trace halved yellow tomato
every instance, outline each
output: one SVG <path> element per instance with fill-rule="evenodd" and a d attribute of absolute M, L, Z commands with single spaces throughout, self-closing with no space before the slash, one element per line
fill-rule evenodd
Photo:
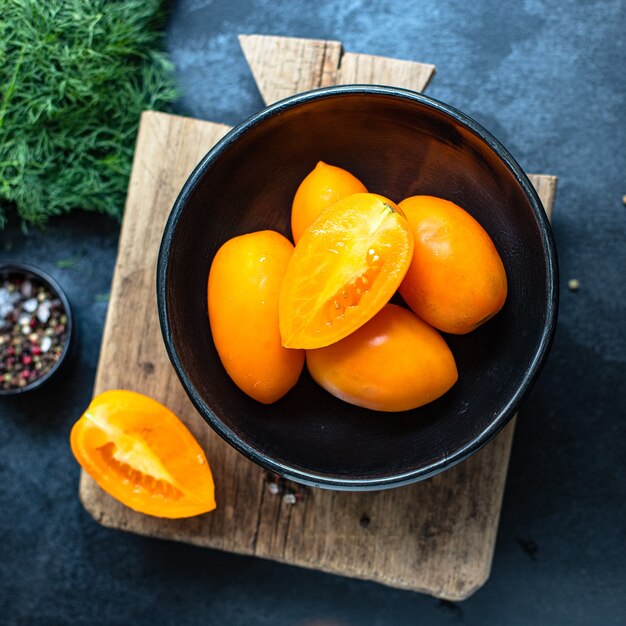
<path fill-rule="evenodd" d="M 190 432 L 177 416 L 159 402 L 142 394 L 124 390 L 106 391 L 94 398 L 85 412 L 72 428 L 70 439 L 71 449 L 78 462 L 103 490 L 127 506 L 137 511 L 158 517 L 171 518 L 189 517 L 210 511 L 216 507 L 212 474 L 204 452 Z"/>
<path fill-rule="evenodd" d="M 324 211 L 303 234 L 290 258 L 282 284 L 279 302 L 279 323 L 283 346 L 291 348 L 319 348 L 333 343 L 348 335 L 372 318 L 390 299 L 400 284 L 410 264 L 413 251 L 413 240 L 405 215 L 392 201 L 376 194 L 358 193 L 340 200 Z"/>

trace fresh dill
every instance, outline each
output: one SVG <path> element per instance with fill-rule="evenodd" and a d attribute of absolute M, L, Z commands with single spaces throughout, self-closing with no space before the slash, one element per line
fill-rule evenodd
<path fill-rule="evenodd" d="M 165 109 L 176 97 L 171 65 L 161 51 L 163 16 L 161 0 L 0 0 L 0 229 L 6 222 L 8 209 L 15 208 L 22 224 L 43 224 L 49 217 L 78 209 L 95 211 L 118 217 L 122 214 L 140 114 L 144 109 Z"/>

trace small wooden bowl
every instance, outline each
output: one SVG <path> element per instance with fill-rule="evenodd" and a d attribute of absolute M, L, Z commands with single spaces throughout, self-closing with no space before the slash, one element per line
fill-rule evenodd
<path fill-rule="evenodd" d="M 337 489 L 360 490 L 394 487 L 429 477 L 465 459 L 491 440 L 507 423 L 534 382 L 548 354 L 557 318 L 557 261 L 549 223 L 532 184 L 505 148 L 479 124 L 450 106 L 414 92 L 386 87 L 356 85 L 325 88 L 294 96 L 265 109 L 231 131 L 203 159 L 182 188 L 165 229 L 158 262 L 157 290 L 160 321 L 168 354 L 187 393 L 202 416 L 231 445 L 258 464 L 301 483 Z M 305 371 L 297 385 L 283 399 L 267 407 L 243 394 L 226 375 L 212 341 L 207 313 L 206 286 L 211 260 L 220 246 L 231 237 L 263 229 L 274 229 L 290 237 L 290 207 L 298 184 L 319 160 L 348 169 L 372 190 L 396 201 L 415 194 L 437 195 L 452 200 L 473 214 L 490 234 L 500 252 L 508 274 L 509 294 L 503 310 L 483 327 L 466 336 L 446 336 L 459 367 L 459 381 L 444 397 L 424 407 L 404 413 L 383 414 L 346 404 L 319 388 Z"/>

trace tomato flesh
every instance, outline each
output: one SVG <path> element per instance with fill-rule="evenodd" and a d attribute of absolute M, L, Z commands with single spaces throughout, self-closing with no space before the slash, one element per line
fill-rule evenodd
<path fill-rule="evenodd" d="M 168 409 L 157 401 L 138 393 L 118 390 L 105 392 L 96 397 L 72 429 L 70 438 L 71 448 L 78 462 L 103 490 L 130 508 L 154 516 L 170 518 L 189 517 L 215 509 L 214 484 L 210 468 L 202 449 L 184 424 Z"/>
<path fill-rule="evenodd" d="M 324 211 L 305 232 L 295 248 L 284 276 L 279 303 L 279 319 L 282 342 L 285 347 L 313 349 L 329 345 L 343 338 L 371 319 L 389 300 L 401 282 L 410 264 L 413 248 L 413 239 L 404 215 L 392 201 L 375 194 L 355 194 L 339 201 Z"/>

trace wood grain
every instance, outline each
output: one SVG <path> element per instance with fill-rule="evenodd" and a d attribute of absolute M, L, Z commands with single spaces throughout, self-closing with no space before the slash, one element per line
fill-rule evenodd
<path fill-rule="evenodd" d="M 240 35 L 239 40 L 247 61 L 254 75 L 258 87 L 267 105 L 293 94 L 335 84 L 337 72 L 342 53 L 341 42 L 306 39 L 278 37 L 268 37 L 256 35 Z"/>
<path fill-rule="evenodd" d="M 164 224 L 181 185 L 201 157 L 228 130 L 226 126 L 147 111 L 142 115 L 94 392 L 117 388 L 132 389 L 153 396 L 171 408 L 186 423 L 207 452 L 216 478 L 218 510 L 189 520 L 162 520 L 133 512 L 104 493 L 84 472 L 81 477 L 80 496 L 85 508 L 104 526 L 270 559 L 423 592 L 451 600 L 464 599 L 481 586 L 489 576 L 514 427 L 512 421 L 496 439 L 469 460 L 436 477 L 408 487 L 375 493 L 351 493 L 304 489 L 293 484 L 280 486 L 297 491 L 302 500 L 293 506 L 269 491 L 269 483 L 275 479 L 230 448 L 210 429 L 192 407 L 167 358 L 158 323 L 155 290 L 156 259 Z M 348 63 L 345 73 L 333 69 L 340 47 L 339 43 L 254 37 L 242 38 L 244 50 L 268 101 L 323 84 L 349 77 L 414 88 L 428 79 L 422 67 L 412 70 L 409 62 L 389 61 L 363 54 Z M 556 186 L 555 176 L 531 176 L 547 211 L 551 212 Z"/>
<path fill-rule="evenodd" d="M 388 84 L 418 91 L 425 89 L 435 72 L 434 65 L 370 55 L 344 52 L 341 42 L 257 35 L 240 35 L 239 40 L 260 92 L 267 105 L 294 94 L 321 87 L 339 84 Z"/>

